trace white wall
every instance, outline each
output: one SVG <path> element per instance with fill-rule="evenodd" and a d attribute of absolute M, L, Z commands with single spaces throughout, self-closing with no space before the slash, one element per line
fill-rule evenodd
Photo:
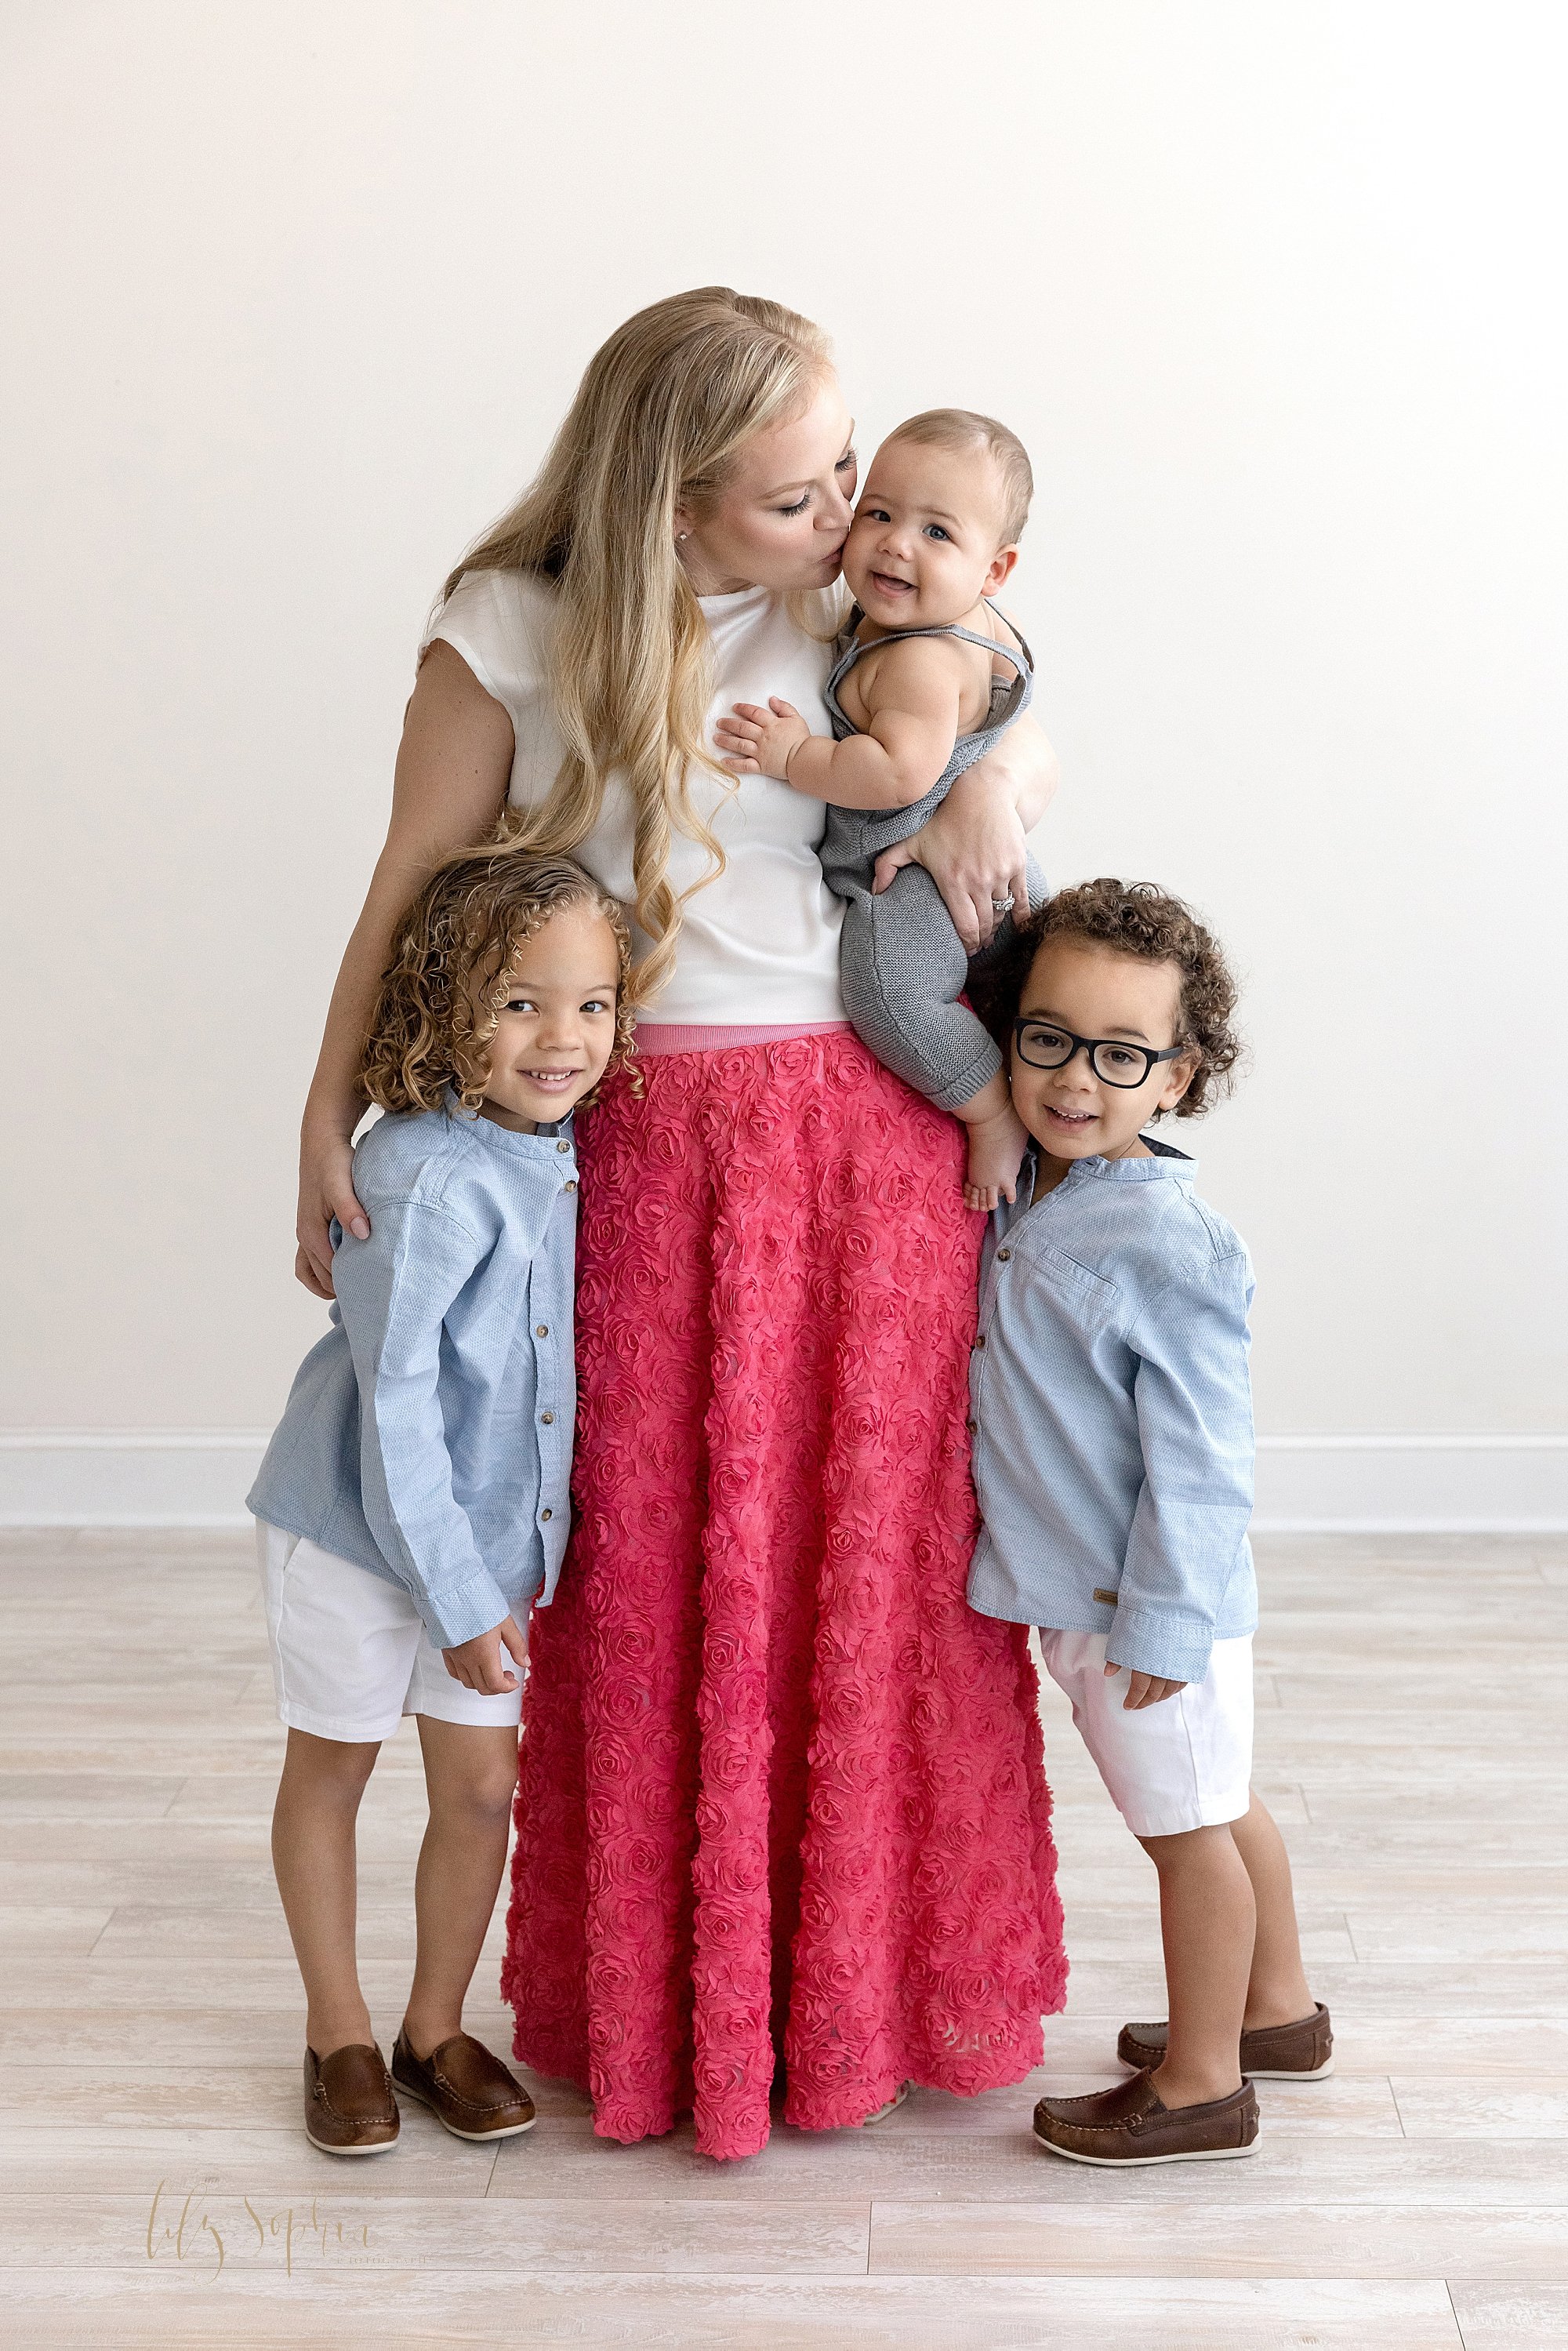
<path fill-rule="evenodd" d="M 13 1430 L 11 1512 L 231 1508 L 245 1449 L 141 1458 L 31 1450 L 38 1429 L 247 1432 L 269 1422 L 322 1312 L 289 1279 L 294 1126 L 332 969 L 374 854 L 420 620 L 446 565 L 530 471 L 591 349 L 628 311 L 666 290 L 718 279 L 782 297 L 829 325 L 868 442 L 903 413 L 941 401 L 999 412 L 1030 443 L 1041 486 L 1019 591 L 1066 782 L 1039 845 L 1051 875 L 1147 874 L 1197 900 L 1245 967 L 1253 1067 L 1240 1098 L 1200 1132 L 1207 1189 L 1255 1247 L 1260 1425 L 1276 1437 L 1528 1437 L 1564 1428 L 1560 1113 L 1562 818 L 1562 13 L 1552 6 L 1046 0 L 967 12 L 932 0 L 539 9 L 513 0 L 164 0 L 61 5 L 5 21 L 3 298 L 15 368 L 5 391 L 7 762 L 15 900 L 5 920 L 13 1140 L 3 1160 L 10 1293 L 0 1420 Z M 1487 1444 L 1462 1457 L 1417 1448 L 1361 1515 L 1408 1511 L 1435 1478 L 1448 1518 L 1555 1512 L 1563 1454 Z M 1279 1453 L 1300 1516 L 1356 1453 Z"/>

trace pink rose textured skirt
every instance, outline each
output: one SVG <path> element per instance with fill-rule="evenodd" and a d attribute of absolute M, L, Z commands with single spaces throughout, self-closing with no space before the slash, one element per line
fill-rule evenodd
<path fill-rule="evenodd" d="M 961 1130 L 883 1071 L 849 1030 L 644 1059 L 645 1100 L 616 1082 L 582 1123 L 576 1523 L 556 1603 L 534 1616 L 504 1991 L 516 2008 L 517 2057 L 590 2088 L 601 2134 L 627 2141 L 666 2131 L 692 2108 L 700 2151 L 742 2158 L 764 2145 L 779 2070 L 786 2121 L 815 2129 L 859 2122 L 909 2080 L 967 2094 L 1019 2080 L 1040 2057 L 1042 2013 L 1061 2007 L 1065 1976 L 1033 1673 L 1023 1629 L 971 1614 L 963 1596 L 975 1526 L 964 1420 L 979 1223 L 961 1208 Z"/>

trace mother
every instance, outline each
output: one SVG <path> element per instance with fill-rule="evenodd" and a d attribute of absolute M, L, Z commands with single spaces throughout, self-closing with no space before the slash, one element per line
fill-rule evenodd
<path fill-rule="evenodd" d="M 558 1600 L 534 1618 L 507 1965 L 520 2058 L 591 2085 L 601 2133 L 632 2141 L 695 2106 L 698 2148 L 733 2158 L 764 2144 L 779 2060 L 789 2121 L 815 2128 L 863 2121 L 909 2078 L 966 2093 L 1019 2079 L 1040 2055 L 1041 2011 L 1060 2007 L 1064 1972 L 1031 1667 L 1020 1631 L 967 1612 L 963 1589 L 974 1528 L 963 1416 L 979 1225 L 960 1207 L 961 1131 L 881 1068 L 844 1024 L 837 976 L 840 908 L 817 868 L 823 808 L 768 778 L 717 773 L 710 726 L 732 703 L 782 692 L 825 733 L 826 614 L 856 479 L 851 423 L 820 330 L 779 305 L 712 287 L 653 304 L 597 353 L 539 477 L 448 580 L 405 720 L 389 835 L 339 978 L 303 1126 L 299 1278 L 329 1294 L 329 1217 L 364 1225 L 350 1179 L 358 1046 L 394 917 L 447 848 L 486 837 L 508 799 L 528 845 L 570 850 L 632 908 L 653 1007 L 639 1029 L 644 1097 L 621 1083 L 583 1123 L 577 1521 Z M 992 893 L 1024 892 L 1022 831 L 1050 793 L 1049 747 L 1025 732 L 968 776 L 913 846 L 973 943 L 990 931 Z"/>

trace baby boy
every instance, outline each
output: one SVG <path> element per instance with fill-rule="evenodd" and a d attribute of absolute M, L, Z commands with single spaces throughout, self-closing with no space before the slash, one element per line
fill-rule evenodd
<path fill-rule="evenodd" d="M 1018 437 L 992 418 L 946 408 L 915 416 L 890 434 L 874 457 L 843 549 L 843 573 L 857 603 L 825 695 L 835 737 L 815 737 L 790 704 L 740 705 L 717 732 L 733 770 L 768 773 L 831 805 L 821 855 L 828 884 L 847 902 L 841 954 L 847 1016 L 881 1061 L 968 1127 L 967 1205 L 988 1211 L 1011 1198 L 1028 1136 L 1011 1104 L 997 1044 L 960 998 L 970 963 L 931 876 L 919 864 L 904 865 L 883 893 L 872 889 L 877 857 L 925 824 L 959 775 L 985 756 L 1030 704 L 1033 664 L 1027 644 L 989 601 L 1013 572 L 1033 486 L 1028 456 Z M 1043 894 L 1042 878 L 1030 867 L 1030 897 Z"/>

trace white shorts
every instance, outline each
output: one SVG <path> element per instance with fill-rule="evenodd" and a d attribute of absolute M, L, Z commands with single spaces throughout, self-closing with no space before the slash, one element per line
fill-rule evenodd
<path fill-rule="evenodd" d="M 277 1710 L 283 1723 L 321 1738 L 346 1742 L 378 1742 L 393 1735 L 402 1716 L 416 1715 L 455 1723 L 507 1726 L 519 1722 L 521 1687 L 496 1697 L 476 1693 L 449 1675 L 441 1652 L 432 1646 L 413 1600 L 402 1587 L 306 1540 L 257 1520 L 256 1533 Z"/>
<path fill-rule="evenodd" d="M 1131 1712 L 1123 1707 L 1130 1679 L 1126 1668 L 1106 1677 L 1106 1635 L 1040 1628 L 1040 1636 L 1046 1669 L 1071 1701 L 1074 1722 L 1128 1828 L 1137 1836 L 1164 1836 L 1239 1819 L 1249 1811 L 1253 1738 L 1252 1635 L 1215 1641 L 1207 1677 L 1156 1704 Z"/>

